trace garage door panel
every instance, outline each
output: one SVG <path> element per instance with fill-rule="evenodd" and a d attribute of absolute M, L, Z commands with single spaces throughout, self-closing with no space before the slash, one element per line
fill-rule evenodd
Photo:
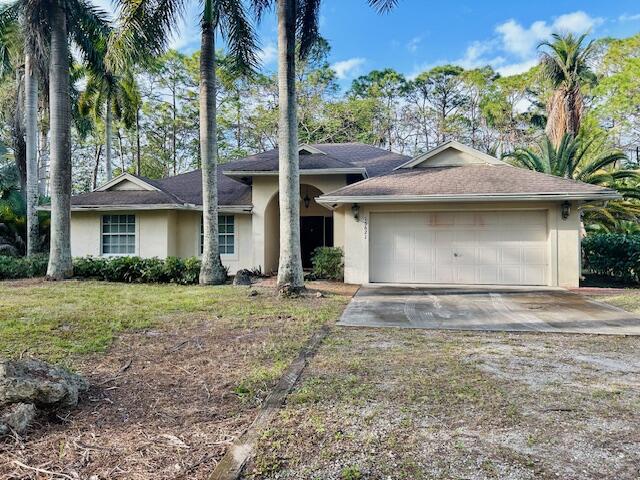
<path fill-rule="evenodd" d="M 529 266 L 523 270 L 524 277 L 522 283 L 525 284 L 536 285 L 540 285 L 546 283 L 545 276 L 546 278 L 546 266 Z"/>
<path fill-rule="evenodd" d="M 500 284 L 501 282 L 499 272 L 499 267 L 495 265 L 482 265 L 478 267 L 478 274 L 477 283 L 482 284 Z"/>
<path fill-rule="evenodd" d="M 546 285 L 548 280 L 548 240 L 545 211 L 527 211 L 523 212 L 439 212 L 371 214 L 370 263 L 370 282 L 487 284 Z"/>
<path fill-rule="evenodd" d="M 499 248 L 494 245 L 489 245 L 485 246 L 478 246 L 478 259 L 477 263 L 480 265 L 497 265 L 499 262 Z"/>
<path fill-rule="evenodd" d="M 523 260 L 525 265 L 541 265 L 543 266 L 547 264 L 547 253 L 545 248 L 543 248 L 532 246 L 534 247 L 524 247 L 523 250 L 524 259 Z"/>

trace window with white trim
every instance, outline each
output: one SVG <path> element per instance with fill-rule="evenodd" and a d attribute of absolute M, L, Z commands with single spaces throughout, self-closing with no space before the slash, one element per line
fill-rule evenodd
<path fill-rule="evenodd" d="M 218 236 L 220 255 L 231 255 L 235 254 L 235 216 L 231 215 L 218 215 Z M 200 231 L 200 255 L 203 252 L 204 232 L 203 222 L 201 218 Z"/>
<path fill-rule="evenodd" d="M 102 215 L 102 221 L 101 244 L 101 251 L 103 255 L 135 255 L 136 234 L 135 215 Z"/>

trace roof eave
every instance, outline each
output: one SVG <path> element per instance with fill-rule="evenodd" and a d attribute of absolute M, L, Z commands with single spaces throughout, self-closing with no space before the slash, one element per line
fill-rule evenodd
<path fill-rule="evenodd" d="M 70 208 L 72 212 L 88 212 L 93 211 L 97 212 L 104 211 L 129 211 L 168 210 L 197 211 L 203 211 L 202 205 L 190 204 L 124 204 L 120 205 L 74 205 Z M 224 213 L 252 213 L 253 205 L 219 205 L 218 210 Z M 51 211 L 51 205 L 38 206 L 38 210 L 45 211 Z"/>
<path fill-rule="evenodd" d="M 349 174 L 361 174 L 365 178 L 369 178 L 366 169 L 361 167 L 354 167 L 352 168 L 315 169 L 299 169 L 299 175 L 326 175 Z M 268 176 L 275 176 L 279 175 L 279 170 L 259 171 L 254 171 L 230 170 L 228 171 L 223 171 L 223 174 L 230 177 Z"/>
<path fill-rule="evenodd" d="M 329 195 L 320 196 L 316 199 L 317 203 L 325 205 L 332 205 L 348 203 L 425 203 L 458 202 L 499 201 L 544 201 L 548 200 L 557 201 L 569 200 L 576 201 L 604 201 L 622 199 L 621 195 L 616 192 L 588 193 L 541 193 L 486 194 L 431 195 L 371 195 L 351 196 Z"/>

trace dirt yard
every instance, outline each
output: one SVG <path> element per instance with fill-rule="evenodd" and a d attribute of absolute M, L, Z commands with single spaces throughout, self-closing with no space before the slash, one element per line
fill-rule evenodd
<path fill-rule="evenodd" d="M 354 288 L 334 284 L 312 283 L 309 296 L 301 300 L 279 300 L 269 287 L 198 287 L 123 285 L 92 282 L 68 282 L 53 284 L 31 281 L 0 283 L 0 352 L 6 356 L 31 355 L 64 363 L 85 376 L 93 385 L 76 410 L 42 418 L 23 438 L 4 438 L 0 444 L 0 479 L 207 479 L 228 444 L 252 422 L 258 405 L 313 331 L 326 322 L 335 322 Z M 315 290 L 325 291 L 325 298 L 315 298 Z"/>
<path fill-rule="evenodd" d="M 263 433 L 258 454 L 246 478 L 293 479 L 523 479 L 640 479 L 640 338 L 583 335 L 472 333 L 338 327 L 320 349 L 275 423 Z"/>

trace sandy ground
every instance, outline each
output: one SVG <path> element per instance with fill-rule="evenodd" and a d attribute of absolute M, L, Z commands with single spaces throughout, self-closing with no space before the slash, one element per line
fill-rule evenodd
<path fill-rule="evenodd" d="M 273 426 L 264 432 L 258 454 L 246 477 L 277 479 L 540 479 L 640 479 L 640 338 L 529 333 L 479 333 L 338 327 L 316 355 Z"/>

